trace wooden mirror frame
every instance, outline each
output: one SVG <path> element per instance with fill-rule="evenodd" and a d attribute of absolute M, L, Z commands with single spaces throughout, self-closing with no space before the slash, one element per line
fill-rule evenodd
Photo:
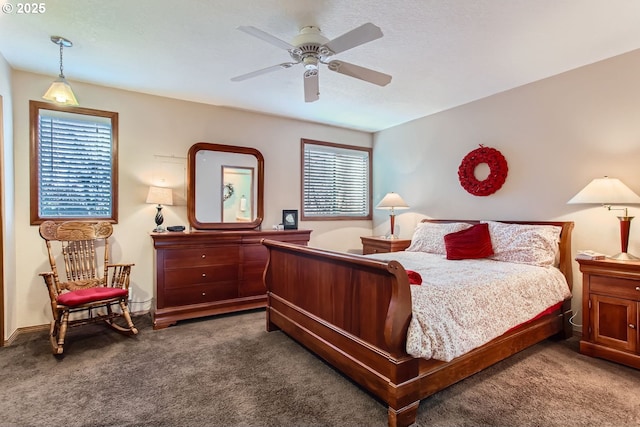
<path fill-rule="evenodd" d="M 188 219 L 191 226 L 196 229 L 207 230 L 241 230 L 254 229 L 260 227 L 264 217 L 264 159 L 262 153 L 256 149 L 245 147 L 218 144 L 202 142 L 199 142 L 190 147 L 188 152 L 187 173 L 187 209 Z M 211 151 L 252 155 L 256 158 L 257 162 L 256 174 L 255 179 L 257 179 L 256 185 L 257 189 L 255 201 L 256 211 L 256 217 L 250 222 L 200 222 L 196 217 L 196 154 L 201 151 Z"/>

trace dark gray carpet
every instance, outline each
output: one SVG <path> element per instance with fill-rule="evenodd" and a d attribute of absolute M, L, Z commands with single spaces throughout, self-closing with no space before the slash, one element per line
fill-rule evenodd
<path fill-rule="evenodd" d="M 70 329 L 63 359 L 51 355 L 47 333 L 41 332 L 21 335 L 11 346 L 0 349 L 1 384 L 0 391 L 0 425 L 19 426 L 386 426 L 387 408 L 280 332 L 265 333 L 264 311 L 252 312 L 182 322 L 163 330 L 153 331 L 149 315 L 135 318 L 140 334 L 134 338 L 125 337 L 101 326 Z M 577 339 L 560 342 L 546 341 L 447 389 L 421 402 L 417 425 L 424 426 L 635 426 L 640 425 L 640 371 L 609 362 L 580 355 L 577 351 Z"/>

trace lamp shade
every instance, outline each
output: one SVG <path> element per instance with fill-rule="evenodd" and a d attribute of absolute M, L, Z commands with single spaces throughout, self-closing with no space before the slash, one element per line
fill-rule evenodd
<path fill-rule="evenodd" d="M 172 189 L 168 188 L 158 187 L 151 186 L 147 196 L 146 203 L 162 205 L 173 205 Z"/>
<path fill-rule="evenodd" d="M 617 204 L 640 204 L 640 197 L 623 183 L 619 179 L 606 177 L 594 179 L 578 193 L 566 203 L 571 204 L 602 204 L 606 205 Z"/>
<path fill-rule="evenodd" d="M 79 104 L 72 90 L 70 85 L 64 77 L 60 77 L 54 81 L 49 88 L 42 98 L 48 101 L 54 102 L 61 105 L 72 106 L 78 106 Z"/>
<path fill-rule="evenodd" d="M 392 192 L 386 194 L 376 207 L 378 209 L 408 209 L 409 207 L 399 194 Z"/>
<path fill-rule="evenodd" d="M 627 253 L 630 229 L 630 224 L 633 217 L 627 215 L 627 208 L 613 208 L 612 205 L 640 204 L 640 197 L 619 180 L 614 178 L 605 177 L 599 178 L 593 180 L 570 200 L 567 202 L 570 204 L 600 204 L 609 210 L 624 210 L 624 216 L 618 216 L 620 227 L 621 252 L 608 258 L 621 261 L 638 260 L 636 256 Z"/>
<path fill-rule="evenodd" d="M 60 71 L 59 78 L 52 83 L 46 93 L 44 94 L 43 99 L 62 105 L 69 106 L 78 106 L 79 104 L 72 90 L 70 85 L 65 78 L 63 68 L 63 51 L 64 47 L 72 47 L 73 43 L 69 40 L 63 37 L 54 35 L 49 38 L 54 43 L 59 46 L 60 62 Z"/>

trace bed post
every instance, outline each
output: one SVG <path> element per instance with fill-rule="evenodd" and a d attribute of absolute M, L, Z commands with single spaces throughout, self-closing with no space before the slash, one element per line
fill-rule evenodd
<path fill-rule="evenodd" d="M 562 224 L 561 239 L 559 247 L 559 267 L 566 279 L 570 289 L 573 293 L 572 252 L 571 237 L 574 226 L 574 222 L 564 222 Z M 573 327 L 571 323 L 572 314 L 571 299 L 564 301 L 562 308 L 563 322 L 563 331 L 557 335 L 563 339 L 569 339 L 573 334 Z"/>
<path fill-rule="evenodd" d="M 572 310 L 571 304 L 571 300 L 565 300 L 562 307 L 563 325 L 563 330 L 557 336 L 562 339 L 567 339 L 573 336 L 573 327 L 570 321 L 573 315 Z"/>
<path fill-rule="evenodd" d="M 266 331 L 269 332 L 273 332 L 281 329 L 271 321 L 270 318 L 270 313 L 269 306 L 267 303 L 266 312 L 266 317 L 265 315 L 266 323 Z M 268 294 L 267 296 L 267 300 L 269 298 Z"/>
<path fill-rule="evenodd" d="M 265 317 L 266 323 L 265 327 L 267 332 L 272 332 L 280 330 L 280 329 L 276 324 L 271 321 L 270 310 L 271 304 L 270 297 L 271 299 L 270 293 L 267 286 L 267 274 L 270 264 L 271 252 L 272 251 L 268 250 L 267 263 L 266 261 L 265 269 L 263 272 L 263 282 L 267 288 L 267 301 L 265 313 Z M 265 239 L 261 239 L 261 243 L 262 245 Z"/>

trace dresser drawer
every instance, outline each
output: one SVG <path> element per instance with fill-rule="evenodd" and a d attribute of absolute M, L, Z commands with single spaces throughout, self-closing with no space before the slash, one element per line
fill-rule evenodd
<path fill-rule="evenodd" d="M 171 289 L 165 290 L 164 301 L 165 307 L 179 306 L 211 302 L 237 298 L 238 294 L 238 286 L 236 281 L 231 282 L 220 282 L 213 284 L 205 284 L 192 286 L 182 287 L 178 289 Z"/>
<path fill-rule="evenodd" d="M 640 281 L 614 277 L 610 277 L 595 275 L 591 275 L 589 282 L 590 292 L 605 295 L 615 296 L 635 300 L 640 300 Z"/>
<path fill-rule="evenodd" d="M 239 250 L 238 246 L 217 246 L 215 247 L 207 247 L 191 249 L 170 250 L 166 250 L 164 254 L 164 268 L 167 269 L 185 267 L 214 265 L 217 264 L 234 264 L 239 262 Z"/>
<path fill-rule="evenodd" d="M 202 284 L 234 281 L 238 280 L 238 264 L 204 266 L 197 266 L 185 268 L 169 269 L 165 270 L 165 276 L 164 289 L 174 289 L 197 284 Z"/>

